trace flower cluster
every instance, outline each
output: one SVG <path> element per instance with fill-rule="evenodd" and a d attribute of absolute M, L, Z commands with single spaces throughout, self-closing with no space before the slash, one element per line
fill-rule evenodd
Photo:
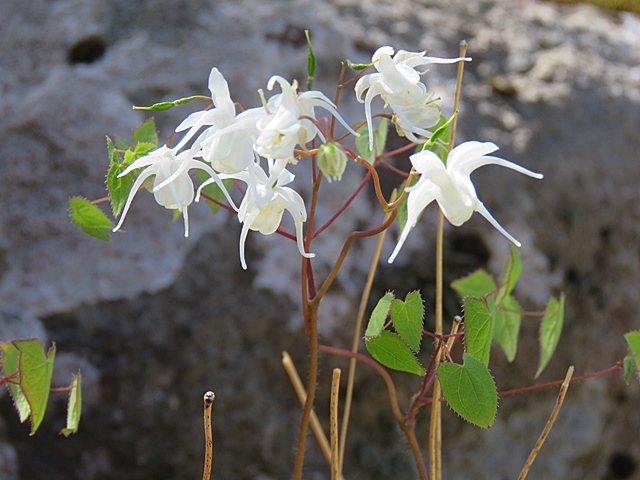
<path fill-rule="evenodd" d="M 153 190 L 156 201 L 167 209 L 176 209 L 184 214 L 185 236 L 189 234 L 188 207 L 194 199 L 194 185 L 189 175 L 190 170 L 196 168 L 204 171 L 211 177 L 199 187 L 195 200 L 198 201 L 203 187 L 213 182 L 219 186 L 229 203 L 238 213 L 238 219 L 243 224 L 240 240 L 240 257 L 242 265 L 246 270 L 244 247 L 248 231 L 254 230 L 266 235 L 275 233 L 286 209 L 294 219 L 298 249 L 303 256 L 310 258 L 313 254 L 305 252 L 303 242 L 303 222 L 307 221 L 303 198 L 288 185 L 295 176 L 285 168 L 295 160 L 294 151 L 296 146 L 304 146 L 318 136 L 323 143 L 325 139 L 315 123 L 315 108 L 320 107 L 330 112 L 353 134 L 357 135 L 339 115 L 334 104 L 322 92 L 310 91 L 298 94 L 296 82 L 290 83 L 281 76 L 273 76 L 266 85 L 270 91 L 278 84 L 282 92 L 274 95 L 261 106 L 238 113 L 231 98 L 227 82 L 217 68 L 212 68 L 209 78 L 209 87 L 214 108 L 192 113 L 176 128 L 176 132 L 185 134 L 175 147 L 162 146 L 132 163 L 119 176 L 123 176 L 141 167 L 146 167 L 138 176 L 132 188 L 115 231 L 121 228 L 135 194 L 147 179 L 154 175 Z M 246 184 L 245 195 L 238 209 L 223 184 L 224 179 L 238 180 Z M 267 170 L 260 164 L 266 158 Z"/>
<path fill-rule="evenodd" d="M 428 92 L 425 84 L 420 81 L 420 75 L 426 72 L 417 72 L 416 67 L 432 64 L 449 64 L 461 61 L 471 61 L 469 57 L 449 59 L 444 59 L 425 56 L 427 52 L 408 52 L 401 50 L 394 55 L 393 47 L 386 46 L 378 49 L 372 57 L 372 63 L 378 72 L 366 75 L 359 79 L 355 87 L 355 91 L 359 101 L 365 105 L 365 112 L 368 128 L 372 132 L 372 116 L 371 105 L 373 98 L 379 95 L 394 113 L 393 119 L 399 134 L 416 143 L 422 143 L 428 140 L 432 134 L 427 130 L 435 126 L 440 118 L 440 109 L 435 102 L 433 92 Z M 373 136 L 370 135 L 369 149 L 373 150 Z M 363 101 L 362 95 L 366 89 L 367 93 Z"/>
<path fill-rule="evenodd" d="M 322 133 L 315 112 L 316 107 L 326 110 L 352 134 L 358 136 L 344 121 L 331 101 L 320 91 L 298 92 L 297 81 L 290 82 L 275 74 L 266 85 L 270 92 L 277 86 L 280 91 L 267 100 L 261 90 L 262 105 L 238 112 L 230 94 L 227 82 L 217 68 L 211 68 L 208 85 L 214 107 L 190 114 L 175 130 L 183 136 L 173 148 L 165 145 L 134 161 L 119 176 L 125 176 L 142 167 L 125 202 L 121 218 L 113 231 L 121 228 L 136 192 L 148 181 L 159 205 L 182 212 L 186 237 L 189 233 L 188 208 L 194 199 L 198 201 L 205 186 L 216 183 L 237 215 L 242 227 L 239 243 L 241 265 L 246 269 L 245 244 L 250 229 L 268 236 L 277 231 L 286 209 L 295 223 L 295 234 L 300 254 L 310 259 L 314 255 L 304 250 L 303 225 L 307 218 L 304 200 L 290 185 L 295 176 L 286 168 L 296 162 L 295 148 L 306 149 L 307 144 L 317 138 L 322 143 L 317 153 L 317 165 L 328 180 L 340 180 L 347 162 L 347 153 L 341 145 Z M 424 150 L 411 156 L 414 169 L 421 175 L 416 185 L 408 188 L 408 220 L 389 262 L 394 260 L 425 206 L 436 200 L 447 219 L 456 227 L 466 222 L 476 210 L 512 242 L 519 243 L 502 228 L 478 199 L 469 174 L 479 166 L 497 164 L 537 178 L 542 176 L 503 159 L 487 155 L 499 148 L 491 143 L 467 142 L 453 149 L 445 163 L 433 152 Z M 420 79 L 425 72 L 417 69 L 432 64 L 444 64 L 471 60 L 466 57 L 447 59 L 428 57 L 422 52 L 395 51 L 390 47 L 381 47 L 373 54 L 371 65 L 377 71 L 361 76 L 355 87 L 356 98 L 363 104 L 369 132 L 373 132 L 371 102 L 378 95 L 392 111 L 392 119 L 399 134 L 416 143 L 424 143 L 432 137 L 431 129 L 440 122 L 441 114 L 433 94 Z M 231 178 L 237 186 L 244 183 L 242 200 L 238 208 L 222 182 Z M 193 169 L 204 171 L 210 176 L 196 191 L 190 176 Z M 374 135 L 370 133 L 368 148 L 372 151 Z"/>

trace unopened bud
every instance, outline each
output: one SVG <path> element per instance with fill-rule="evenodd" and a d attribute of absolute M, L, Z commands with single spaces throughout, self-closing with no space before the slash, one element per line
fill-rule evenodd
<path fill-rule="evenodd" d="M 317 157 L 319 168 L 326 177 L 329 182 L 333 180 L 340 181 L 343 174 L 346 168 L 348 158 L 345 152 L 340 148 L 339 144 L 332 142 L 328 142 L 320 146 Z"/>

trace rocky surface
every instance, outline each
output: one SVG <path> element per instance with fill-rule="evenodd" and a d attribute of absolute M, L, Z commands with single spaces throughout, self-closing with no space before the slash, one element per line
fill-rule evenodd
<path fill-rule="evenodd" d="M 0 479 L 199 478 L 202 463 L 201 394 L 214 387 L 217 478 L 264 479 L 289 477 L 299 416 L 297 402 L 279 364 L 282 349 L 289 349 L 302 371 L 307 357 L 297 302 L 299 265 L 294 246 L 280 237 L 249 236 L 249 272 L 241 271 L 237 257 L 238 221 L 224 213 L 213 218 L 203 204 L 190 209 L 192 237 L 184 239 L 181 225 L 147 195 L 138 197 L 121 233 L 109 245 L 77 233 L 66 217 L 67 199 L 77 194 L 90 198 L 104 197 L 105 134 L 127 136 L 144 117 L 130 107 L 205 92 L 208 70 L 216 64 L 229 81 L 234 99 L 248 106 L 258 102 L 255 92 L 274 73 L 303 81 L 307 58 L 302 29 L 311 28 L 319 67 L 317 87 L 330 94 L 342 58 L 365 62 L 380 44 L 442 56 L 456 56 L 460 39 L 467 39 L 473 60 L 466 68 L 459 138 L 496 141 L 503 156 L 545 174 L 543 183 L 488 167 L 473 175 L 481 198 L 503 225 L 523 242 L 525 273 L 516 293 L 529 309 L 540 309 L 550 294 L 567 292 L 567 317 L 562 346 L 543 379 L 561 378 L 568 364 L 576 365 L 576 375 L 608 367 L 625 354 L 621 333 L 640 326 L 639 194 L 640 56 L 640 18 L 631 14 L 608 14 L 587 6 L 561 6 L 537 1 L 481 0 L 448 2 L 395 0 L 276 1 L 266 3 L 244 0 L 214 2 L 60 0 L 56 2 L 5 0 L 0 6 L 0 173 L 4 183 L 0 192 L 0 340 L 31 334 L 29 328 L 39 329 L 66 354 L 65 368 L 86 370 L 88 403 L 80 433 L 68 439 L 56 436 L 64 418 L 62 397 L 54 398 L 41 432 L 30 439 L 27 426 L 18 425 L 7 394 L 0 401 Z M 557 424 L 532 471 L 531 478 L 568 479 L 640 479 L 638 384 L 626 387 L 616 374 L 572 386 Z M 451 414 L 445 416 L 445 478 L 515 478 L 554 404 L 554 389 L 503 399 L 496 426 L 487 432 L 474 429 Z M 381 394 L 381 381 L 362 367 L 345 472 L 350 479 L 411 478 L 413 469 Z M 447 229 L 447 281 L 480 266 L 499 271 L 508 250 L 507 242 L 480 217 L 459 229 Z M 375 289 L 398 291 L 433 287 L 431 246 L 434 218 L 426 214 L 393 267 L 382 267 Z M 338 284 L 323 306 L 321 332 L 345 343 L 374 241 L 363 241 L 348 259 Z M 314 245 L 320 279 L 341 246 L 340 236 L 375 219 L 375 202 L 362 194 L 340 223 Z M 537 360 L 535 319 L 523 327 L 524 341 L 513 366 L 497 354 L 493 372 L 503 389 L 530 384 Z M 434 66 L 428 83 L 451 108 L 454 68 Z M 330 185 L 329 205 L 318 214 L 325 219 L 341 200 L 341 189 L 355 186 L 362 173 L 354 166 L 340 185 Z M 162 139 L 192 108 L 188 106 L 156 115 Z M 327 469 L 311 439 L 307 478 L 327 478 Z M 336 360 L 324 359 L 318 410 L 324 416 L 328 389 L 325 380 Z M 362 118 L 362 107 L 348 94 L 341 105 L 350 121 Z M 415 385 L 398 375 L 399 389 L 408 398 Z M 459 300 L 449 297 L 446 312 L 454 316 Z"/>

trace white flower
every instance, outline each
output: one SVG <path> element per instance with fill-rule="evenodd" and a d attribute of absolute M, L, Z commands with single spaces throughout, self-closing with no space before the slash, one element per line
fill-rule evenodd
<path fill-rule="evenodd" d="M 420 73 L 426 73 L 417 71 L 416 67 L 431 64 L 447 64 L 472 60 L 467 57 L 462 58 L 446 59 L 425 56 L 426 52 L 407 52 L 401 49 L 393 57 L 394 51 L 392 47 L 386 46 L 378 49 L 372 57 L 372 62 L 378 72 L 366 75 L 360 78 L 355 87 L 355 92 L 359 101 L 365 104 L 365 114 L 369 131 L 372 132 L 372 123 L 371 102 L 375 96 L 380 95 L 384 101 L 394 112 L 393 120 L 400 134 L 417 143 L 423 142 L 430 137 L 430 133 L 427 129 L 437 124 L 440 116 L 440 109 L 434 102 L 432 93 L 427 92 L 427 88 L 420 80 Z M 373 135 L 370 135 L 369 149 L 373 150 Z M 363 101 L 362 95 L 366 89 L 367 93 Z"/>
<path fill-rule="evenodd" d="M 318 135 L 324 143 L 324 137 L 315 125 L 315 107 L 322 107 L 336 117 L 352 134 L 357 135 L 346 123 L 338 113 L 335 106 L 325 95 L 318 91 L 310 91 L 297 94 L 297 81 L 290 84 L 283 77 L 275 75 L 268 81 L 267 89 L 272 90 L 276 82 L 281 85 L 282 93 L 272 96 L 267 103 L 266 108 L 268 115 L 257 122 L 257 127 L 260 133 L 256 140 L 254 149 L 261 156 L 274 159 L 285 158 L 289 159 L 293 157 L 293 151 L 296 145 L 303 146 Z"/>
<path fill-rule="evenodd" d="M 115 232 L 121 228 L 134 197 L 143 184 L 149 177 L 154 176 L 154 197 L 157 203 L 168 209 L 176 209 L 184 214 L 185 238 L 189 235 L 188 214 L 188 207 L 194 199 L 194 185 L 187 172 L 194 167 L 206 171 L 219 185 L 231 205 L 236 208 L 224 186 L 215 172 L 205 163 L 193 158 L 194 150 L 186 150 L 178 154 L 176 148 L 169 148 L 165 145 L 136 160 L 118 175 L 120 177 L 125 176 L 137 168 L 146 167 L 137 177 L 131 189 L 118 223 L 113 230 Z M 173 177 L 169 184 L 164 181 Z M 182 173 L 174 177 L 175 172 L 182 172 Z"/>
<path fill-rule="evenodd" d="M 388 262 L 392 263 L 403 245 L 410 231 L 415 225 L 420 214 L 432 201 L 436 200 L 445 217 L 455 226 L 460 226 L 469 219 L 474 212 L 478 212 L 484 217 L 502 234 L 519 247 L 520 243 L 512 236 L 496 221 L 477 196 L 470 174 L 479 167 L 491 164 L 503 166 L 537 179 L 543 178 L 542 174 L 531 171 L 507 160 L 487 155 L 499 149 L 494 143 L 471 141 L 461 144 L 450 151 L 446 166 L 436 154 L 427 150 L 414 154 L 410 158 L 414 168 L 422 175 L 415 185 L 406 189 L 409 193 L 407 201 L 407 221 L 399 240 Z"/>
<path fill-rule="evenodd" d="M 190 139 L 204 126 L 210 126 L 195 141 L 193 147 L 201 147 L 201 157 L 211 164 L 216 171 L 224 173 L 236 173 L 245 169 L 253 160 L 253 149 L 254 137 L 258 134 L 256 122 L 266 114 L 262 108 L 248 110 L 236 116 L 235 104 L 231 99 L 228 84 L 221 73 L 214 67 L 211 71 L 209 77 L 209 88 L 215 108 L 191 113 L 176 129 L 176 133 L 188 130 L 178 146 L 183 146 Z"/>
<path fill-rule="evenodd" d="M 303 224 L 306 220 L 307 216 L 303 199 L 296 191 L 286 185 L 294 179 L 294 175 L 284 168 L 287 159 L 274 161 L 270 160 L 268 177 L 260 165 L 253 162 L 246 171 L 233 175 L 222 175 L 223 178 L 237 178 L 247 183 L 247 190 L 238 211 L 238 219 L 243 224 L 239 244 L 240 258 L 243 269 L 247 269 L 245 257 L 245 243 L 249 230 L 258 231 L 264 235 L 269 235 L 274 233 L 280 225 L 284 210 L 288 210 L 294 220 L 297 244 L 300 254 L 306 258 L 314 258 L 314 253 L 305 253 L 303 241 Z M 200 188 L 204 187 L 204 183 Z"/>

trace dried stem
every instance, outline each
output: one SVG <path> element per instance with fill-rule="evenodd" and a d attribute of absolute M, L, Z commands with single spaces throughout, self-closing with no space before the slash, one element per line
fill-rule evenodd
<path fill-rule="evenodd" d="M 570 366 L 561 387 L 554 407 L 550 417 L 540 435 L 523 468 L 517 480 L 524 480 L 526 477 L 535 459 L 555 422 L 562 405 L 572 377 L 574 369 L 574 367 Z"/>
<path fill-rule="evenodd" d="M 368 356 L 338 348 L 320 344 L 318 350 L 331 354 L 355 359 L 367 364 L 376 370 L 384 380 L 387 387 L 392 412 L 400 428 L 406 437 L 413 455 L 419 474 L 420 480 L 428 480 L 428 476 L 424 464 L 419 446 L 415 434 L 415 430 L 413 425 L 405 421 L 398 404 L 397 397 L 397 392 L 393 381 L 385 368 Z"/>
<path fill-rule="evenodd" d="M 203 480 L 210 480 L 212 468 L 213 448 L 213 439 L 211 421 L 211 417 L 212 405 L 216 395 L 211 391 L 207 391 L 204 395 L 204 411 L 203 415 L 205 435 L 205 454 L 204 465 Z"/>
<path fill-rule="evenodd" d="M 361 298 L 356 320 L 352 342 L 351 351 L 355 353 L 358 349 L 359 342 L 361 337 L 362 324 L 371 289 L 381 254 L 382 247 L 386 233 L 386 229 L 380 233 L 371 262 L 368 275 Z M 357 362 L 355 358 L 350 359 L 345 401 L 339 445 L 340 451 L 340 472 L 342 472 L 344 461 L 344 457 L 353 393 Z M 389 214 L 388 213 L 384 220 L 386 220 Z M 392 195 L 391 201 L 394 200 Z"/>
<path fill-rule="evenodd" d="M 442 335 L 443 331 L 443 244 L 444 217 L 442 210 L 439 210 L 436 244 L 436 282 L 435 335 Z M 429 445 L 430 472 L 433 480 L 441 480 L 442 476 L 441 463 L 441 403 L 434 400 L 432 404 L 430 424 Z M 465 61 L 459 61 L 458 66 L 455 96 L 453 108 L 454 112 L 458 112 L 464 66 Z M 451 151 L 454 146 L 458 115 L 452 120 L 450 140 L 447 150 Z M 433 388 L 433 399 L 440 398 L 440 384 L 436 376 Z M 460 57 L 464 57 L 468 46 L 464 40 L 460 45 Z M 437 351 L 435 365 L 436 372 L 441 359 L 440 355 Z"/>
<path fill-rule="evenodd" d="M 306 392 L 291 358 L 288 352 L 284 351 L 283 354 L 282 363 L 288 375 L 301 404 L 304 405 L 306 401 Z M 331 453 L 330 444 L 322 427 L 315 411 L 312 411 L 310 419 L 311 427 L 322 452 L 327 462 L 331 463 Z"/>
<path fill-rule="evenodd" d="M 308 310 L 306 317 L 309 339 L 309 370 L 307 387 L 299 435 L 293 476 L 294 480 L 302 480 L 302 475 L 304 460 L 307 433 L 310 419 L 313 412 L 317 380 L 318 354 L 317 308 L 311 308 L 307 302 L 304 307 Z M 303 277 L 303 284 L 307 280 Z"/>
<path fill-rule="evenodd" d="M 441 359 L 440 338 L 443 332 L 443 244 L 444 215 L 440 209 L 438 219 L 436 249 L 436 282 L 435 311 L 435 333 L 438 338 L 438 346 L 435 353 L 435 362 L 434 369 L 436 372 Z M 440 402 L 433 402 L 431 408 L 431 416 L 429 434 L 429 447 L 430 475 L 433 480 L 441 480 L 441 431 L 440 427 L 441 409 Z M 438 378 L 436 377 L 433 384 L 433 398 L 440 398 L 440 386 Z"/>
<path fill-rule="evenodd" d="M 317 306 L 326 293 L 336 277 L 344 261 L 354 239 L 359 238 L 365 238 L 379 234 L 388 228 L 393 222 L 397 214 L 397 210 L 393 210 L 385 219 L 382 224 L 375 228 L 367 231 L 355 231 L 350 233 L 345 241 L 344 245 L 334 266 L 321 287 L 308 306 L 317 308 Z"/>
<path fill-rule="evenodd" d="M 330 408 L 330 437 L 331 457 L 330 461 L 331 469 L 331 480 L 340 480 L 340 461 L 339 450 L 338 427 L 338 400 L 341 371 L 338 367 L 333 370 L 331 389 Z"/>

